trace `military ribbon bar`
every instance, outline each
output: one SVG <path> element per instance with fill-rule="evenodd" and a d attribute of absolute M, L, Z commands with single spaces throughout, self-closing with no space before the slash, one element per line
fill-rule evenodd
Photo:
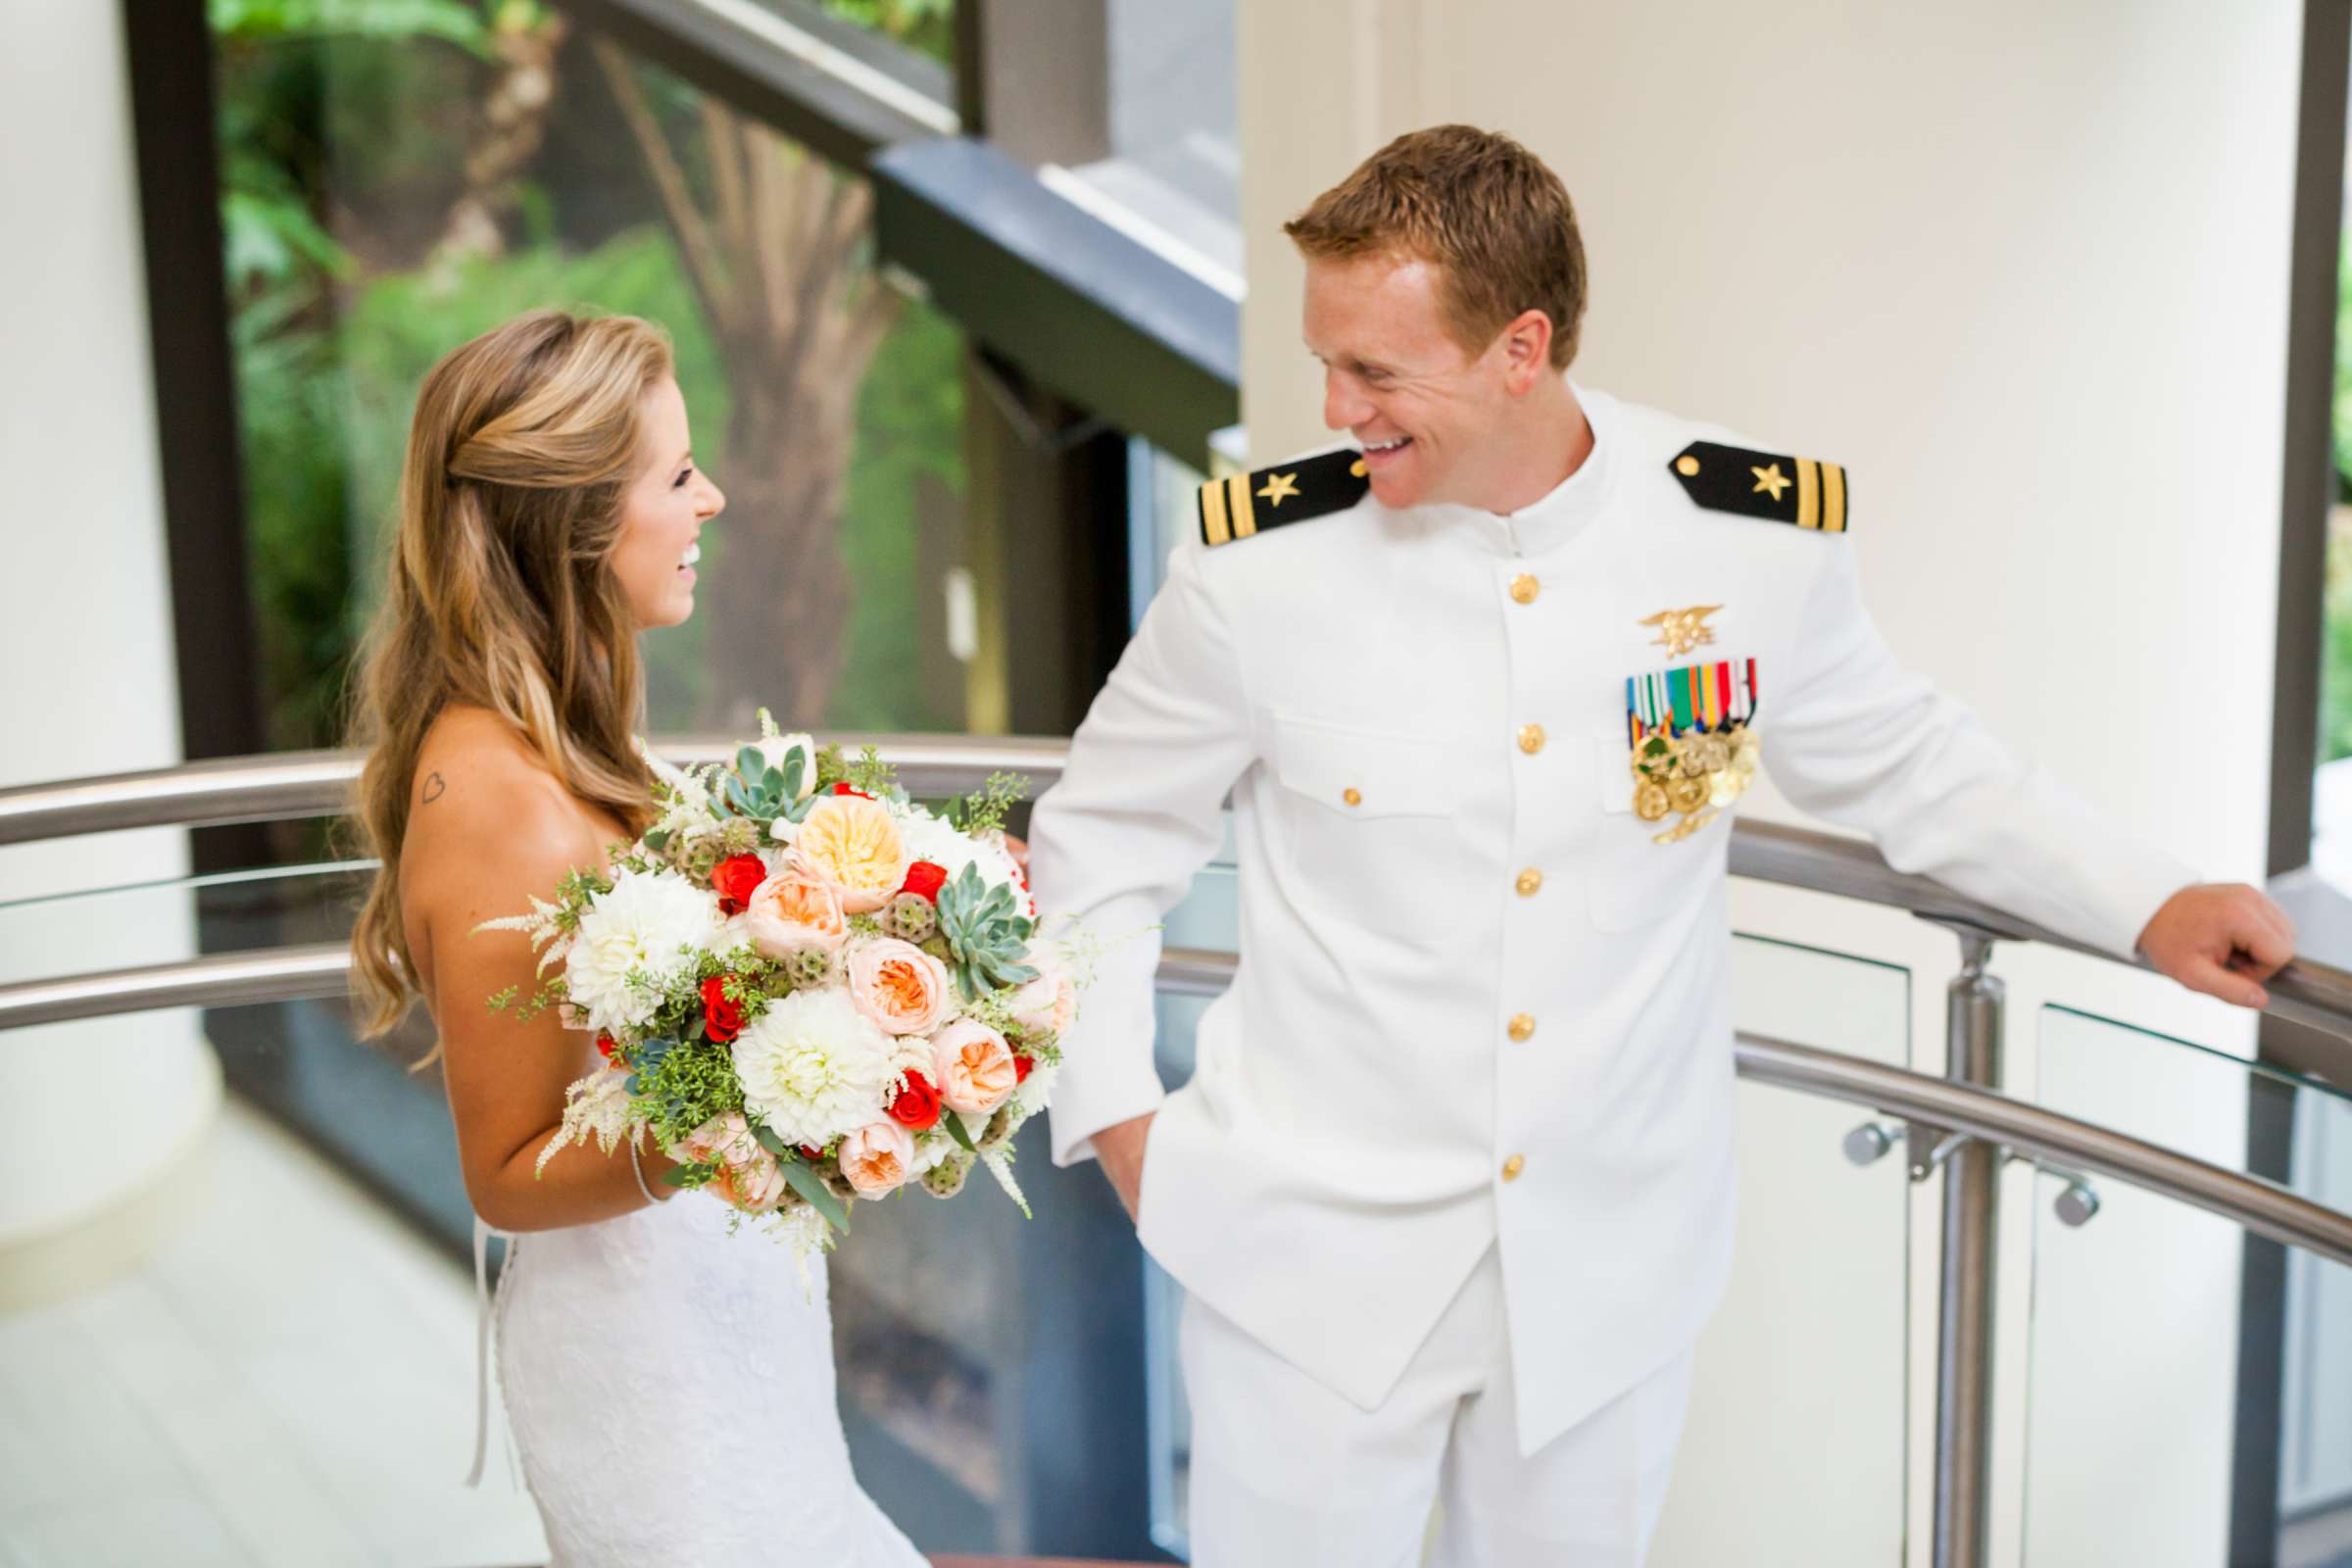
<path fill-rule="evenodd" d="M 1713 732 L 1746 725 L 1755 712 L 1759 692 L 1756 661 L 1752 659 L 1685 666 L 1627 678 L 1629 744 L 1637 749 L 1651 734 L 1675 735 L 1694 730 Z"/>

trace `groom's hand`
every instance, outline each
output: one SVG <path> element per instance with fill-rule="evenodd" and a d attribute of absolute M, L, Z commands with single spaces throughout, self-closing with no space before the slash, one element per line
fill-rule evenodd
<path fill-rule="evenodd" d="M 1155 1113 L 1148 1113 L 1098 1131 L 1092 1140 L 1099 1162 L 1133 1220 L 1136 1216 L 1147 1142 Z"/>
<path fill-rule="evenodd" d="M 2278 905 L 2257 889 L 2241 884 L 2195 884 L 2179 890 L 2160 907 L 2138 938 L 2138 948 L 2159 971 L 2186 987 L 2243 1006 L 2267 1007 L 2269 995 L 2261 984 L 2293 959 L 2295 935 L 2292 922 Z"/>

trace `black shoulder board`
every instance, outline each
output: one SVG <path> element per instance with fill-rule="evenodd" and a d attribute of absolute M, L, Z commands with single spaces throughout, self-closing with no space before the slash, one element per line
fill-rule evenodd
<path fill-rule="evenodd" d="M 1704 441 L 1691 442 L 1673 461 L 1670 466 L 1692 501 L 1703 508 L 1781 522 L 1829 533 L 1846 532 L 1849 502 L 1846 474 L 1842 466 L 1817 460 L 1757 452 Z"/>
<path fill-rule="evenodd" d="M 1200 533 L 1204 544 L 1212 548 L 1291 523 L 1336 513 L 1355 505 L 1370 487 L 1360 453 L 1348 448 L 1215 480 L 1200 487 L 1198 499 Z"/>

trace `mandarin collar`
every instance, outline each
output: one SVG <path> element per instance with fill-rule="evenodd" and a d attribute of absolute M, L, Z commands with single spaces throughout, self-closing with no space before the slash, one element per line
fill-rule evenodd
<path fill-rule="evenodd" d="M 1408 509 L 1403 514 L 1433 531 L 1453 535 L 1489 553 L 1507 558 L 1539 558 L 1556 551 L 1587 533 L 1605 510 L 1614 482 L 1619 443 L 1611 399 L 1569 383 L 1593 433 L 1593 446 L 1578 468 L 1547 493 L 1520 510 L 1503 514 L 1458 504 L 1438 504 Z"/>

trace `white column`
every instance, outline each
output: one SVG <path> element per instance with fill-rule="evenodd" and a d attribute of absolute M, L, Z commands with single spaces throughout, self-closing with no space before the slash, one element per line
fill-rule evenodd
<path fill-rule="evenodd" d="M 77 4 L 12 7 L 0 84 L 0 537 L 10 567 L 0 620 L 0 785 L 171 764 L 181 757 L 136 187 L 120 6 Z M 219 1065 L 188 1011 L 0 1033 L 11 1114 L 0 1147 L 0 1308 L 70 1295 L 132 1261 L 203 1194 L 204 1151 L 220 1096 Z M 186 899 L 151 893 L 63 902 L 50 910 L 0 909 L 0 975 L 10 980 L 113 967 L 193 953 Z M 184 875 L 185 834 L 165 830 L 0 849 L 0 901 Z"/>

